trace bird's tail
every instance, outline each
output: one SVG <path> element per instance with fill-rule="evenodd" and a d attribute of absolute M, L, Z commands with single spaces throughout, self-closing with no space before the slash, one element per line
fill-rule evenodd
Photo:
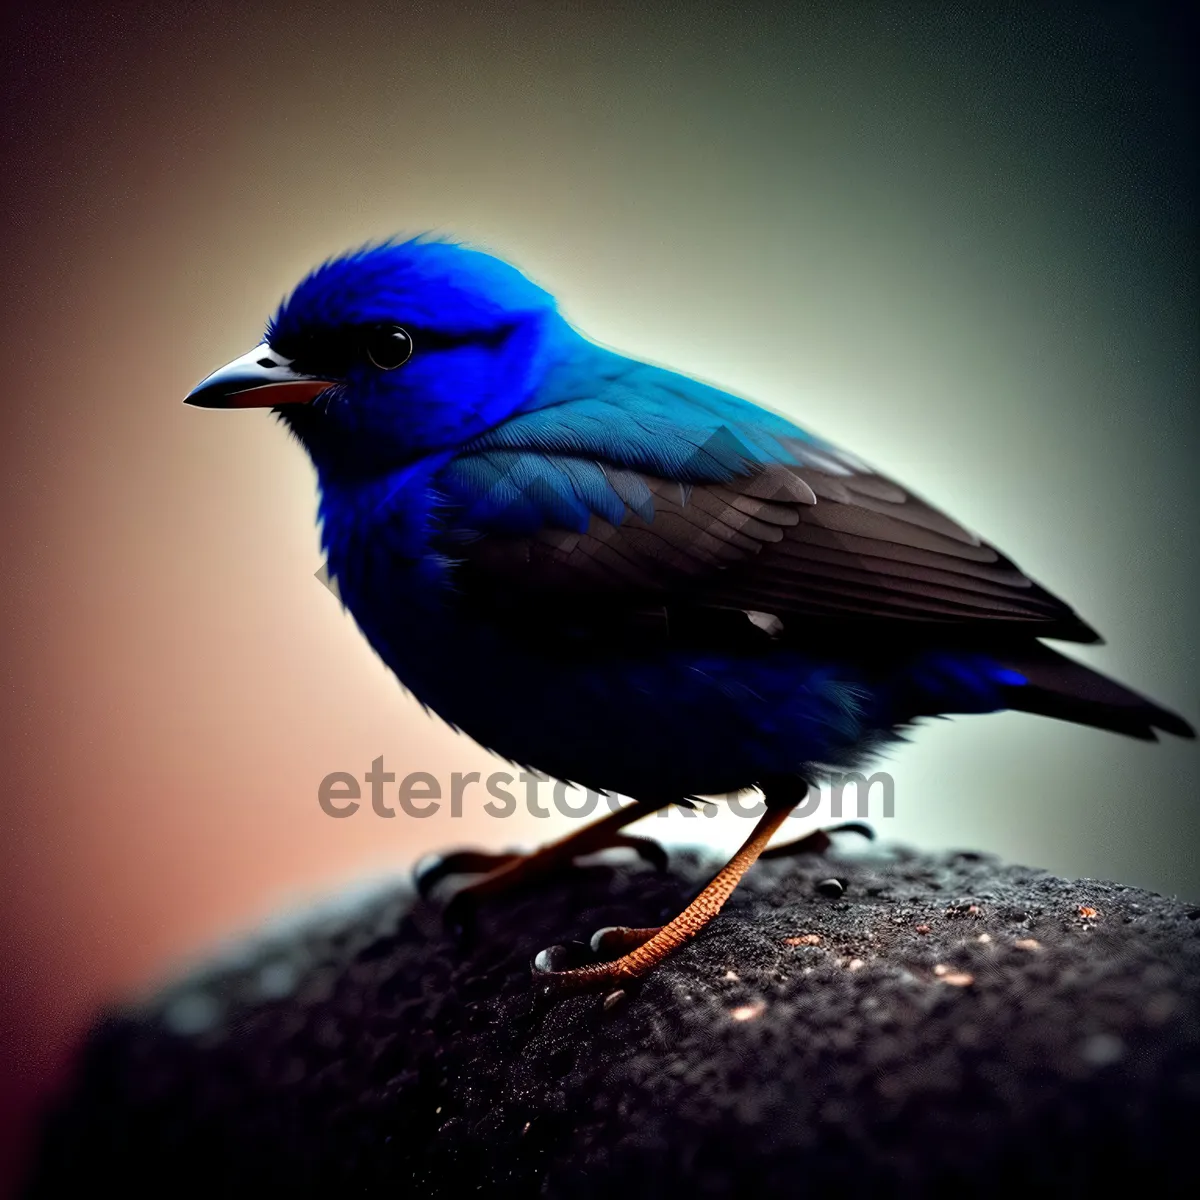
<path fill-rule="evenodd" d="M 1121 733 L 1143 740 L 1156 741 L 1156 730 L 1187 738 L 1195 738 L 1195 729 L 1181 717 L 1094 670 L 1079 663 L 1039 642 L 1023 646 L 1004 658 L 1004 665 L 1024 676 L 1026 683 L 1008 688 L 1005 694 L 1011 708 Z"/>

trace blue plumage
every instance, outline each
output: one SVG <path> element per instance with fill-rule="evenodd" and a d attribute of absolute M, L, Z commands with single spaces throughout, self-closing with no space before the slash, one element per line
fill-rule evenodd
<path fill-rule="evenodd" d="M 271 405 L 308 450 L 318 470 L 323 545 L 341 596 L 376 651 L 423 704 L 500 755 L 558 777 L 655 803 L 729 791 L 828 765 L 859 765 L 923 716 L 1021 708 L 1151 739 L 1156 728 L 1190 734 L 1183 720 L 1046 647 L 1040 637 L 1097 640 L 1079 617 L 996 550 L 864 463 L 779 416 L 704 383 L 596 346 L 567 324 L 550 295 L 506 263 L 446 242 L 419 239 L 369 247 L 322 265 L 299 285 L 269 323 L 265 345 L 197 388 L 196 404 Z"/>

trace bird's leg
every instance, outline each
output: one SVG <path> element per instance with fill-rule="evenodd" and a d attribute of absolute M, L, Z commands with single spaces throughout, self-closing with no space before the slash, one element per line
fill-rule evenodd
<path fill-rule="evenodd" d="M 803 837 L 767 848 L 759 856 L 760 860 L 776 859 L 806 854 L 822 855 L 832 846 L 832 833 L 853 832 L 870 840 L 874 840 L 874 831 L 870 826 L 860 822 L 846 822 L 838 825 L 816 830 Z M 616 958 L 644 944 L 660 931 L 661 927 L 608 926 L 597 930 L 590 940 L 590 948 L 597 957 L 604 959 Z"/>
<path fill-rule="evenodd" d="M 473 902 L 525 885 L 581 857 L 612 847 L 622 846 L 632 849 L 658 869 L 666 869 L 667 857 L 661 846 L 651 839 L 622 834 L 620 829 L 670 802 L 640 802 L 622 807 L 580 829 L 529 854 L 476 851 L 470 850 L 428 857 L 417 864 L 414 874 L 418 891 L 424 897 L 443 879 L 453 874 L 486 872 L 482 879 L 459 890 L 453 898 L 458 910 Z"/>
<path fill-rule="evenodd" d="M 786 780 L 764 789 L 767 809 L 744 844 L 693 901 L 669 923 L 654 931 L 616 927 L 599 931 L 593 942 L 593 950 L 615 949 L 623 943 L 634 947 L 614 961 L 565 970 L 554 970 L 556 956 L 552 950 L 540 953 L 534 961 L 535 977 L 553 993 L 562 994 L 611 988 L 643 975 L 678 947 L 695 936 L 717 915 L 748 869 L 761 855 L 773 834 L 781 827 L 794 806 L 802 800 L 808 787 L 802 781 Z"/>

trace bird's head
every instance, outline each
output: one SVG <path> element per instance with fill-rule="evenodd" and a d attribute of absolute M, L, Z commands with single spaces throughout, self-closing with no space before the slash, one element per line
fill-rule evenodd
<path fill-rule="evenodd" d="M 270 407 L 291 427 L 323 473 L 356 476 L 376 473 L 471 438 L 503 420 L 525 404 L 567 330 L 550 296 L 513 267 L 489 255 L 451 243 L 420 238 L 371 246 L 328 261 L 302 280 L 269 321 L 263 343 L 206 378 L 187 396 L 186 403 L 209 408 Z"/>

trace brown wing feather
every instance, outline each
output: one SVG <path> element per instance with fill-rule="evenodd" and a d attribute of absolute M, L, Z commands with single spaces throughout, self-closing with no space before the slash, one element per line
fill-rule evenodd
<path fill-rule="evenodd" d="M 824 455 L 813 465 L 769 467 L 750 477 L 723 484 L 686 484 L 643 476 L 654 500 L 651 521 L 630 511 L 619 526 L 594 516 L 584 534 L 548 528 L 531 537 L 481 539 L 462 553 L 462 577 L 465 588 L 558 603 L 571 595 L 636 609 L 680 602 L 692 607 L 734 608 L 778 617 L 785 634 L 819 621 L 868 619 L 1013 630 L 1036 636 L 1095 642 L 1099 636 L 1066 605 L 1032 580 L 993 547 L 899 485 L 851 460 Z"/>

